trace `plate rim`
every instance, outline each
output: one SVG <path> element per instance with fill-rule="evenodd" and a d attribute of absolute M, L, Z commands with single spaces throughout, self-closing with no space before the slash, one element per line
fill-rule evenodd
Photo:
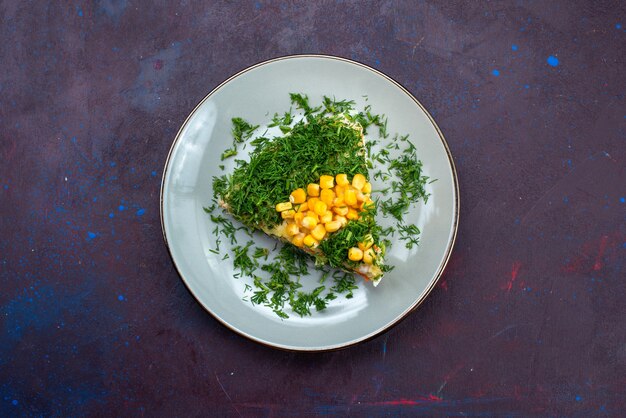
<path fill-rule="evenodd" d="M 448 144 L 443 133 L 428 110 L 400 83 L 386 74 L 361 62 L 355 60 L 337 56 L 324 54 L 292 54 L 277 57 L 262 61 L 247 67 L 235 73 L 220 83 L 201 99 L 185 119 L 178 130 L 170 147 L 164 164 L 159 195 L 160 221 L 164 241 L 171 261 L 186 289 L 201 307 L 221 324 L 239 335 L 264 346 L 289 352 L 325 352 L 342 350 L 370 340 L 390 330 L 404 320 L 426 300 L 441 278 L 450 259 L 458 233 L 460 213 L 460 194 L 457 170 Z M 357 339 L 344 343 L 327 346 L 310 348 L 289 346 L 282 344 L 276 344 L 256 337 L 236 328 L 225 321 L 209 309 L 205 305 L 189 286 L 177 264 L 172 253 L 165 228 L 164 211 L 164 193 L 165 181 L 173 152 L 181 137 L 182 132 L 196 112 L 212 95 L 232 80 L 250 71 L 262 66 L 281 61 L 302 58 L 319 58 L 339 61 L 364 68 L 387 80 L 397 87 L 411 99 L 425 114 L 435 129 L 444 148 L 451 168 L 454 187 L 454 211 L 452 236 L 447 245 L 444 258 L 429 286 L 424 290 L 419 298 L 392 321 L 378 329 Z"/>

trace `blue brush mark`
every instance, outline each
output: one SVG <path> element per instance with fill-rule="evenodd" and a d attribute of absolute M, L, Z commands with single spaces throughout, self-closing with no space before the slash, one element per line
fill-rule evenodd
<path fill-rule="evenodd" d="M 115 167 L 116 166 L 116 162 L 110 162 L 110 165 L 111 167 Z"/>
<path fill-rule="evenodd" d="M 119 211 L 124 211 L 126 209 L 124 205 L 120 205 L 118 208 Z"/>
<path fill-rule="evenodd" d="M 76 136 L 74 136 L 71 138 L 71 142 L 75 144 L 77 143 L 77 140 Z"/>
<path fill-rule="evenodd" d="M 114 218 L 115 214 L 114 216 L 114 212 L 113 214 L 112 212 L 108 214 L 109 218 Z"/>
<path fill-rule="evenodd" d="M 12 401 L 12 405 L 17 406 L 19 404 L 18 400 L 14 399 Z"/>
<path fill-rule="evenodd" d="M 127 0 L 102 0 L 97 2 L 99 7 L 97 11 L 99 14 L 103 13 L 110 18 L 111 18 L 116 25 L 119 24 L 120 19 L 124 13 L 127 6 Z"/>
<path fill-rule="evenodd" d="M 97 234 L 93 232 L 89 231 L 88 231 L 87 235 L 87 239 L 85 240 L 90 241 L 97 237 Z"/>
<path fill-rule="evenodd" d="M 577 402 L 581 402 L 583 398 L 579 395 L 577 395 L 576 394 L 575 399 Z"/>
<path fill-rule="evenodd" d="M 119 295 L 118 296 L 118 300 L 120 301 L 124 301 L 125 299 L 125 297 L 121 294 Z"/>
<path fill-rule="evenodd" d="M 624 197 L 622 197 L 619 199 L 621 203 L 626 203 L 626 198 Z"/>
<path fill-rule="evenodd" d="M 530 87 L 530 85 L 526 84 L 524 86 L 525 89 L 529 89 Z"/>
<path fill-rule="evenodd" d="M 137 210 L 136 214 L 137 216 L 141 216 L 145 214 L 145 209 L 141 208 Z"/>
<path fill-rule="evenodd" d="M 615 28 L 619 30 L 620 29 L 622 28 L 622 25 L 619 23 L 618 22 L 615 26 Z"/>
<path fill-rule="evenodd" d="M 83 17 L 83 13 L 82 9 L 78 6 L 76 7 L 77 13 L 77 14 L 79 17 Z"/>
<path fill-rule="evenodd" d="M 151 176 L 156 177 L 157 176 L 157 172 L 156 171 L 152 171 L 151 174 Z"/>
<path fill-rule="evenodd" d="M 517 51 L 518 49 L 518 45 L 514 44 L 513 43 L 511 47 L 512 51 Z"/>
<path fill-rule="evenodd" d="M 559 66 L 559 62 L 558 58 L 552 55 L 551 55 L 547 58 L 547 62 L 550 66 L 555 67 Z"/>
<path fill-rule="evenodd" d="M 4 187 L 5 190 L 8 190 L 9 189 L 9 185 L 7 184 L 5 184 Z"/>
<path fill-rule="evenodd" d="M 569 204 L 569 199 L 566 195 L 563 199 L 563 202 L 567 204 L 568 202 Z"/>
<path fill-rule="evenodd" d="M 378 67 L 379 66 L 381 62 L 379 61 L 381 60 L 377 59 L 376 58 L 375 63 Z"/>
<path fill-rule="evenodd" d="M 496 77 L 500 75 L 500 71 L 497 69 L 495 69 L 491 71 L 492 75 L 496 76 Z"/>
<path fill-rule="evenodd" d="M 256 10 L 260 10 L 262 8 L 262 4 L 260 2 L 256 2 L 255 4 L 255 8 Z"/>

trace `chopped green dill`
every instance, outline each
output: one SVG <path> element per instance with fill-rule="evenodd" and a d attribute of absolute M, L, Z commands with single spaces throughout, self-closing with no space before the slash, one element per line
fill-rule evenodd
<path fill-rule="evenodd" d="M 419 244 L 419 238 L 420 230 L 416 225 L 412 224 L 407 225 L 400 224 L 398 228 L 400 235 L 400 240 L 405 241 L 405 247 L 408 249 L 412 249 L 414 246 Z"/>
<path fill-rule="evenodd" d="M 244 246 L 234 246 L 233 251 L 235 256 L 233 262 L 233 266 L 239 269 L 243 275 L 247 276 L 251 276 L 258 266 L 258 262 L 255 260 L 250 258 L 248 254 L 248 250 L 254 242 L 250 241 Z"/>

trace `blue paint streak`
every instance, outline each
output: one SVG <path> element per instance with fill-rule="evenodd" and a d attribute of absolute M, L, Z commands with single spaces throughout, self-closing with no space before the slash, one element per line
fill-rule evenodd
<path fill-rule="evenodd" d="M 256 10 L 260 10 L 262 7 L 261 3 L 260 2 L 256 2 L 255 4 L 255 8 Z"/>
<path fill-rule="evenodd" d="M 513 51 L 517 51 L 518 50 L 518 46 L 515 44 L 514 43 L 511 47 L 511 48 Z"/>
<path fill-rule="evenodd" d="M 569 201 L 568 197 L 566 195 L 563 199 L 563 200 L 564 203 L 568 203 Z"/>
<path fill-rule="evenodd" d="M 114 218 L 115 214 L 114 216 L 114 213 L 110 213 L 108 216 L 110 217 L 108 218 Z"/>
<path fill-rule="evenodd" d="M 126 209 L 125 206 L 121 205 L 118 207 L 119 212 L 120 211 L 124 211 Z"/>
<path fill-rule="evenodd" d="M 5 191 L 6 189 L 7 191 L 9 187 L 6 183 L 4 186 Z"/>
<path fill-rule="evenodd" d="M 582 397 L 580 395 L 576 395 L 575 400 L 576 398 L 577 403 L 578 402 L 582 401 Z"/>
<path fill-rule="evenodd" d="M 118 294 L 118 299 L 119 301 L 123 301 L 125 300 L 124 296 L 120 294 L 119 296 Z"/>
<path fill-rule="evenodd" d="M 615 25 L 616 30 L 617 29 L 621 29 L 622 27 L 622 25 L 618 23 L 618 24 Z"/>
<path fill-rule="evenodd" d="M 17 402 L 19 401 L 15 399 L 13 400 L 12 401 L 12 405 L 17 406 L 19 402 Z"/>
<path fill-rule="evenodd" d="M 551 55 L 547 58 L 547 62 L 550 66 L 555 67 L 559 66 L 559 62 L 558 58 L 552 55 Z"/>
<path fill-rule="evenodd" d="M 527 84 L 525 84 L 524 87 L 525 89 L 529 89 L 531 87 Z"/>
<path fill-rule="evenodd" d="M 626 199 L 625 197 L 621 197 L 620 200 L 621 203 L 626 203 Z"/>
<path fill-rule="evenodd" d="M 89 231 L 88 232 L 87 236 L 88 234 L 87 240 L 89 241 L 97 237 L 97 234 L 93 232 Z"/>
<path fill-rule="evenodd" d="M 157 174 L 157 172 L 156 171 L 152 171 L 151 174 L 154 178 Z"/>
<path fill-rule="evenodd" d="M 117 166 L 116 165 L 116 163 L 114 162 L 110 162 L 110 166 L 113 167 Z"/>
<path fill-rule="evenodd" d="M 77 6 L 76 11 L 77 9 L 77 13 L 79 17 L 83 17 L 83 12 L 81 8 Z"/>
<path fill-rule="evenodd" d="M 141 208 L 138 210 L 137 210 L 136 214 L 137 216 L 141 216 L 144 215 L 145 211 L 145 209 Z"/>
<path fill-rule="evenodd" d="M 492 69 L 492 73 L 494 76 L 498 76 L 500 75 L 500 71 L 496 69 L 494 69 L 493 71 Z"/>

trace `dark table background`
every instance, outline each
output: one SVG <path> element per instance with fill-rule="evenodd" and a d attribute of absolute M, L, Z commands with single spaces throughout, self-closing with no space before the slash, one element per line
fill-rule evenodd
<path fill-rule="evenodd" d="M 625 3 L 617 1 L 485 2 L 340 1 L 290 2 L 269 1 L 141 2 L 108 0 L 68 2 L 0 1 L 0 416 L 159 415 L 163 416 L 450 415 L 618 416 L 626 412 L 626 310 L 625 306 L 626 210 Z M 159 216 L 160 179 L 167 152 L 183 120 L 204 95 L 233 73 L 269 58 L 298 53 L 332 54 L 363 62 L 398 80 L 430 110 L 446 136 L 458 168 L 461 193 L 461 220 L 457 244 L 440 284 L 421 307 L 392 330 L 368 342 L 337 352 L 309 354 L 282 352 L 253 343 L 223 327 L 196 303 L 177 275 L 162 238 Z"/>

